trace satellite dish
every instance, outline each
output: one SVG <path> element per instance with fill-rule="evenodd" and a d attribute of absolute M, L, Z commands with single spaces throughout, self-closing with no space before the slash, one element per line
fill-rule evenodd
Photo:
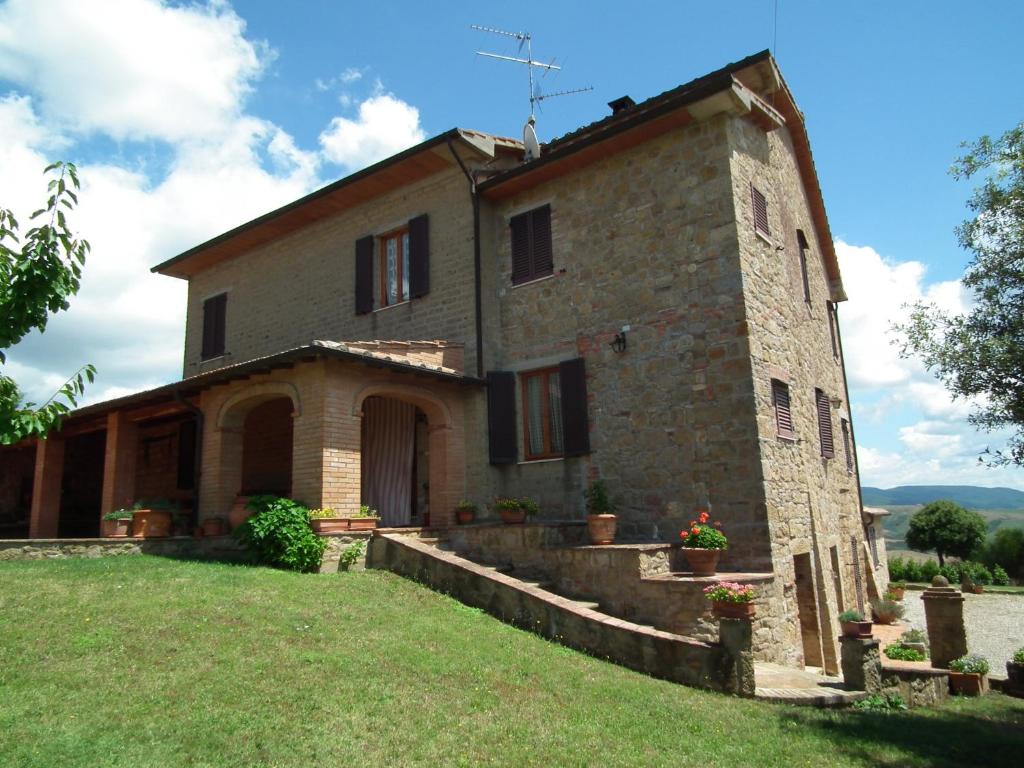
<path fill-rule="evenodd" d="M 525 151 L 525 160 L 528 161 L 534 160 L 540 157 L 540 146 L 534 126 L 535 120 L 532 115 L 525 125 L 523 131 Z"/>

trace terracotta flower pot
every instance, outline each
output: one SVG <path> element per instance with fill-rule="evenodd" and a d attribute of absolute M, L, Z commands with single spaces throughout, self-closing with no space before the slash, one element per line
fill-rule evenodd
<path fill-rule="evenodd" d="M 715 601 L 712 603 L 713 613 L 720 618 L 743 619 L 752 619 L 756 613 L 756 609 L 754 603 L 740 603 L 725 601 Z"/>
<path fill-rule="evenodd" d="M 243 523 L 255 513 L 246 507 L 250 497 L 238 495 L 231 509 L 228 514 L 228 524 L 231 530 L 235 529 Z"/>
<path fill-rule="evenodd" d="M 131 536 L 137 538 L 145 538 L 166 537 L 170 535 L 172 516 L 170 512 L 162 510 L 141 509 L 134 511 L 132 519 L 132 531 Z"/>
<path fill-rule="evenodd" d="M 842 631 L 844 636 L 851 637 L 868 638 L 872 637 L 872 627 L 873 625 L 871 621 L 851 621 L 841 623 Z"/>
<path fill-rule="evenodd" d="M 456 516 L 458 524 L 463 525 L 469 524 L 473 522 L 475 515 L 473 510 L 465 509 L 456 509 Z"/>
<path fill-rule="evenodd" d="M 346 531 L 350 530 L 350 518 L 311 518 L 309 522 L 311 527 L 314 532 L 319 534 Z"/>
<path fill-rule="evenodd" d="M 904 588 L 890 587 L 888 592 L 892 594 L 894 600 L 898 601 L 902 601 L 904 598 L 905 590 Z"/>
<path fill-rule="evenodd" d="M 683 547 L 682 550 L 685 554 L 692 572 L 694 576 L 712 576 L 716 574 L 718 562 L 721 556 L 722 550 L 716 549 L 707 549 L 688 547 Z"/>
<path fill-rule="evenodd" d="M 101 535 L 105 538 L 128 537 L 131 532 L 132 519 L 121 519 L 117 520 L 101 520 Z"/>
<path fill-rule="evenodd" d="M 525 522 L 526 515 L 525 511 L 521 509 L 501 509 L 499 512 L 502 522 L 508 524 L 521 524 Z"/>
<path fill-rule="evenodd" d="M 348 519 L 349 525 L 349 530 L 358 531 L 371 530 L 376 529 L 379 521 L 378 518 L 369 518 L 371 517 L 361 518 L 355 517 Z"/>
<path fill-rule="evenodd" d="M 988 691 L 988 679 L 987 675 L 975 673 L 961 673 L 950 670 L 949 675 L 950 688 L 953 693 L 968 696 L 980 696 Z"/>
<path fill-rule="evenodd" d="M 612 514 L 587 515 L 587 525 L 591 543 L 595 545 L 605 545 L 612 544 L 615 538 L 617 523 L 617 516 Z"/>

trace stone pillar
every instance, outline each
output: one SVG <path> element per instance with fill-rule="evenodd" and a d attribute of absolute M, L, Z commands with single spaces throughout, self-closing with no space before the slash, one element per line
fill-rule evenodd
<path fill-rule="evenodd" d="M 100 512 L 101 516 L 117 509 L 126 508 L 133 503 L 135 494 L 135 471 L 137 448 L 137 425 L 122 412 L 115 412 L 108 415 L 102 498 Z"/>
<path fill-rule="evenodd" d="M 62 437 L 53 434 L 47 438 L 37 441 L 33 494 L 30 519 L 29 538 L 56 538 L 58 534 L 64 459 L 64 441 Z"/>
<path fill-rule="evenodd" d="M 840 640 L 841 648 L 841 664 L 844 681 L 848 689 L 878 693 L 882 690 L 880 647 L 879 641 L 873 638 L 862 638 L 841 636 Z"/>
<path fill-rule="evenodd" d="M 726 667 L 724 671 L 727 683 L 724 689 L 741 696 L 754 697 L 756 686 L 752 648 L 752 622 L 748 619 L 720 618 L 720 643 L 724 650 Z"/>
<path fill-rule="evenodd" d="M 966 632 L 963 617 L 963 609 L 964 597 L 959 591 L 949 586 L 947 580 L 941 576 L 936 576 L 932 582 L 932 586 L 922 593 L 924 604 L 932 667 L 948 668 L 950 661 L 967 654 Z"/>

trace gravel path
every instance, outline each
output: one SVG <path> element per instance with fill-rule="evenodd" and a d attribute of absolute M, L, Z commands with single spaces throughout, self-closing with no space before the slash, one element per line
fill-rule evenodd
<path fill-rule="evenodd" d="M 965 620 L 969 650 L 985 656 L 990 662 L 993 675 L 1005 677 L 1005 663 L 1017 648 L 1024 647 L 1024 595 L 1015 595 L 991 593 L 984 593 L 980 595 L 966 594 L 964 606 Z M 921 593 L 907 590 L 904 601 L 906 612 L 904 620 L 917 628 L 925 629 L 925 619 Z"/>

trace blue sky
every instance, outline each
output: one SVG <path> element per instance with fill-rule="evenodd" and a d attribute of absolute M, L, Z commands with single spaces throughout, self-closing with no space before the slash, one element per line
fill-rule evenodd
<path fill-rule="evenodd" d="M 729 3 L 520 3 L 491 7 L 468 3 L 256 2 L 162 3 L 157 0 L 124 0 L 117 5 L 81 0 L 5 0 L 0 9 L 0 203 L 22 213 L 41 198 L 39 170 L 53 156 L 79 161 L 87 188 L 77 225 L 95 246 L 84 289 L 71 310 L 13 351 L 10 368 L 33 396 L 42 397 L 81 362 L 94 361 L 101 370 L 92 400 L 157 385 L 180 376 L 184 285 L 146 272 L 148 265 L 453 125 L 518 136 L 527 113 L 525 74 L 519 67 L 473 56 L 474 49 L 514 54 L 514 43 L 469 29 L 471 23 L 532 32 L 536 56 L 565 66 L 542 82 L 547 91 L 593 85 L 593 92 L 547 101 L 537 119 L 541 139 L 549 139 L 607 114 L 606 102 L 626 93 L 641 100 L 764 48 L 772 48 L 805 116 L 851 302 L 840 308 L 864 484 L 967 482 L 1024 488 L 1024 471 L 977 468 L 977 452 L 1000 437 L 977 434 L 964 420 L 970 406 L 951 401 L 919 365 L 898 358 L 886 334 L 904 302 L 925 296 L 956 310 L 966 301 L 956 281 L 967 259 L 952 235 L 971 187 L 946 174 L 963 140 L 1001 132 L 1024 119 L 1024 82 L 1019 75 L 1019 32 L 1024 26 L 1024 5 L 1018 2 L 923 2 L 843 4 L 778 0 L 753 0 Z"/>

